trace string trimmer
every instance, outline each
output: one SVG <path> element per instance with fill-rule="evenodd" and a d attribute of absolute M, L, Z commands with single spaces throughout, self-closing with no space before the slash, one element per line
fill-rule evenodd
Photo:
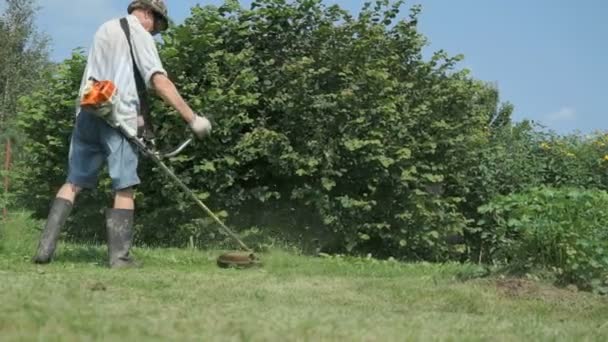
<path fill-rule="evenodd" d="M 221 227 L 223 231 L 235 240 L 244 251 L 242 252 L 230 252 L 220 255 L 217 260 L 217 266 L 224 268 L 244 268 L 262 264 L 259 259 L 255 254 L 252 249 L 248 247 L 236 233 L 229 228 L 180 180 L 165 164 L 163 160 L 177 155 L 182 151 L 192 142 L 191 138 L 187 140 L 171 151 L 164 153 L 159 152 L 154 149 L 148 147 L 143 139 L 140 139 L 131 135 L 120 126 L 117 127 L 120 131 L 127 139 L 138 147 L 142 152 L 156 163 L 165 174 L 176 184 L 208 215 Z M 153 140 L 152 145 L 154 146 Z"/>

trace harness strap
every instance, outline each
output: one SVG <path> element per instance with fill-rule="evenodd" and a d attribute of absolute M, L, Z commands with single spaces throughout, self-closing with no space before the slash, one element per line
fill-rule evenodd
<path fill-rule="evenodd" d="M 151 124 L 150 107 L 149 99 L 144 80 L 137 66 L 135 59 L 131 40 L 130 29 L 128 23 L 127 18 L 120 18 L 120 24 L 126 36 L 129 45 L 131 57 L 133 65 L 134 75 L 138 95 L 140 103 L 140 108 L 138 112 L 138 123 L 137 136 L 146 139 L 152 140 L 154 136 L 153 128 Z"/>

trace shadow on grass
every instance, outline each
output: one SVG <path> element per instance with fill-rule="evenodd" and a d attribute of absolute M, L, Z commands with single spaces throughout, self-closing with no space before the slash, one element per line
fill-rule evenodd
<path fill-rule="evenodd" d="M 76 263 L 86 263 L 90 264 L 93 263 L 101 265 L 105 264 L 107 260 L 107 253 L 105 249 L 100 246 L 80 246 L 70 245 L 72 246 L 67 246 L 56 256 L 55 261 L 61 262 Z"/>

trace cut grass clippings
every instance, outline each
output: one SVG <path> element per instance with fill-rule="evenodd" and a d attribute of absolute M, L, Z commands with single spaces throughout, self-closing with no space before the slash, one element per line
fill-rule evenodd
<path fill-rule="evenodd" d="M 410 264 L 369 259 L 337 257 L 310 257 L 278 250 L 262 254 L 264 267 L 246 270 L 226 270 L 217 268 L 214 262 L 220 251 L 164 249 L 134 249 L 134 255 L 145 264 L 141 269 L 115 271 L 106 268 L 106 247 L 61 244 L 55 262 L 47 266 L 32 265 L 29 260 L 34 250 L 38 232 L 32 228 L 39 223 L 17 214 L 8 222 L 0 222 L 0 339 L 4 341 L 48 340 L 53 341 L 110 340 L 291 341 L 376 341 L 491 340 L 604 341 L 608 339 L 608 301 L 605 297 L 559 288 L 532 280 L 488 278 L 460 281 L 457 274 L 469 272 L 476 266 L 456 264 Z"/>

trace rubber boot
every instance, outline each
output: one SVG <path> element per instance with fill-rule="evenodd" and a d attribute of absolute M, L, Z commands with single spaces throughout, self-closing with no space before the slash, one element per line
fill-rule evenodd
<path fill-rule="evenodd" d="M 65 199 L 59 198 L 55 198 L 52 204 L 46 223 L 44 230 L 41 236 L 36 255 L 35 255 L 32 262 L 39 264 L 47 264 L 51 261 L 57 245 L 57 241 L 59 237 L 60 231 L 71 211 L 73 206 L 71 202 Z"/>
<path fill-rule="evenodd" d="M 106 223 L 108 239 L 108 246 L 109 264 L 111 268 L 132 268 L 141 266 L 129 255 L 132 244 L 133 236 L 133 225 L 134 211 L 125 209 L 106 209 Z"/>

